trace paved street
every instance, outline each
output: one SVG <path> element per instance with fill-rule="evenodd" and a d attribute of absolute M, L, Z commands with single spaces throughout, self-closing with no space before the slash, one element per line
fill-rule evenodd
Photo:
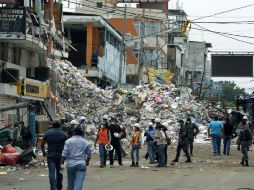
<path fill-rule="evenodd" d="M 90 190 L 100 189 L 107 190 L 129 190 L 133 189 L 140 190 L 166 190 L 170 189 L 175 190 L 235 190 L 254 189 L 253 174 L 254 162 L 250 161 L 251 167 L 248 168 L 239 166 L 239 161 L 240 153 L 234 149 L 232 156 L 223 156 L 215 157 L 211 156 L 209 145 L 196 145 L 195 153 L 192 164 L 187 164 L 183 163 L 185 158 L 181 157 L 181 162 L 173 166 L 168 166 L 167 168 L 159 169 L 147 164 L 147 160 L 142 159 L 141 168 L 130 168 L 129 166 L 130 162 L 128 156 L 124 161 L 124 167 L 115 166 L 114 168 L 109 168 L 100 169 L 98 166 L 98 157 L 96 154 L 93 158 L 87 174 L 85 185 L 85 189 Z M 41 190 L 49 190 L 49 184 L 46 168 L 40 169 L 37 168 L 33 169 L 24 169 L 13 172 L 6 175 L 1 175 L 0 178 L 1 190 L 8 190 L 12 189 L 25 190 L 32 190 L 36 189 Z M 169 154 L 170 160 L 172 160 L 176 146 L 171 146 L 169 149 Z M 254 158 L 254 152 L 250 151 L 250 158 Z M 66 176 L 65 174 L 64 185 L 64 190 L 66 187 Z M 143 147 L 143 152 L 146 150 Z"/>

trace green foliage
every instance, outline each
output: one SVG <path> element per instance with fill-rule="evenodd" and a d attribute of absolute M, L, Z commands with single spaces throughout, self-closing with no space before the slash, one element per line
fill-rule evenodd
<path fill-rule="evenodd" d="M 223 94 L 221 98 L 222 106 L 225 107 L 235 107 L 236 97 L 241 95 L 245 95 L 246 94 L 244 88 L 241 88 L 237 86 L 234 82 L 229 81 L 225 81 L 224 83 L 223 81 Z"/>

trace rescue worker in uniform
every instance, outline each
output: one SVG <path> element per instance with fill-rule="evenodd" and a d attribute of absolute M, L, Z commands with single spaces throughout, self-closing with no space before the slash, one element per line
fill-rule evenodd
<path fill-rule="evenodd" d="M 76 120 L 72 120 L 70 123 L 70 124 L 67 129 L 66 133 L 67 133 L 68 138 L 71 138 L 73 135 L 73 131 L 76 127 L 78 123 L 77 122 Z"/>
<path fill-rule="evenodd" d="M 243 166 L 249 167 L 248 158 L 248 152 L 249 142 L 251 139 L 251 133 L 249 129 L 245 119 L 243 119 L 239 127 L 238 136 L 238 145 L 237 149 L 242 152 L 242 161 L 239 163 Z"/>
<path fill-rule="evenodd" d="M 172 161 L 172 165 L 174 162 L 178 162 L 179 160 L 181 150 L 183 150 L 187 158 L 188 159 L 184 162 L 188 163 L 192 161 L 191 160 L 188 150 L 189 143 L 188 132 L 188 127 L 187 129 L 188 125 L 186 123 L 185 125 L 183 120 L 180 120 L 178 121 L 180 125 L 179 136 L 179 138 L 176 152 L 176 156 L 174 160 Z"/>
<path fill-rule="evenodd" d="M 198 126 L 193 123 L 192 124 L 191 118 L 187 118 L 186 124 L 188 128 L 188 132 L 189 144 L 190 156 L 193 156 L 193 147 L 194 139 L 199 132 L 200 132 Z"/>
<path fill-rule="evenodd" d="M 130 167 L 139 167 L 139 150 L 141 147 L 141 136 L 140 125 L 141 124 L 138 123 L 134 124 L 134 128 L 135 128 L 132 134 L 131 141 L 129 146 L 131 146 L 131 150 L 130 152 L 132 161 L 132 165 L 131 163 Z M 135 163 L 134 153 L 135 152 L 136 161 Z"/>
<path fill-rule="evenodd" d="M 94 147 L 96 147 L 97 141 L 99 145 L 100 164 L 100 168 L 102 168 L 106 167 L 107 153 L 106 146 L 109 145 L 110 145 L 111 141 L 111 135 L 109 129 L 107 129 L 107 125 L 106 124 L 102 124 L 100 129 L 99 130 L 97 137 L 95 141 Z"/>

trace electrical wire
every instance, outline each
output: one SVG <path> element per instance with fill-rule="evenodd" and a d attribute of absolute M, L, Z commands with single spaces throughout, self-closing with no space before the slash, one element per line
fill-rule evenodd
<path fill-rule="evenodd" d="M 238 10 L 244 9 L 247 8 L 254 6 L 254 2 L 253 4 L 246 5 L 241 7 L 236 8 L 224 11 L 209 15 L 197 18 L 198 19 L 193 19 L 192 22 L 194 21 L 203 19 L 215 16 L 222 14 L 228 13 L 231 12 Z"/>
<path fill-rule="evenodd" d="M 248 44 L 253 45 L 254 45 L 254 43 L 248 42 L 249 41 L 240 40 L 240 39 L 229 36 L 229 34 L 223 34 L 215 31 L 211 31 L 211 30 L 209 31 L 219 35 L 223 36 L 227 38 L 233 39 L 233 40 Z M 210 30 L 197 24 L 193 24 L 197 26 L 199 26 L 197 27 L 204 29 L 202 30 L 206 30 L 208 31 Z"/>

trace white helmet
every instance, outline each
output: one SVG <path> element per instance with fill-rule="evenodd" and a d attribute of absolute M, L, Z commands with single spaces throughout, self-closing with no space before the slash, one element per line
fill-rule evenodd
<path fill-rule="evenodd" d="M 80 119 L 81 120 L 86 120 L 86 117 L 85 116 L 81 116 Z"/>
<path fill-rule="evenodd" d="M 161 119 L 160 118 L 156 118 L 155 121 L 157 123 L 161 122 Z"/>
<path fill-rule="evenodd" d="M 105 147 L 106 151 L 110 151 L 113 150 L 113 146 L 109 144 L 105 145 Z"/>
<path fill-rule="evenodd" d="M 243 118 L 243 119 L 248 120 L 248 117 L 245 115 Z"/>
<path fill-rule="evenodd" d="M 107 119 L 109 119 L 108 115 L 103 115 L 103 119 L 109 120 Z"/>
<path fill-rule="evenodd" d="M 77 125 L 78 124 L 76 120 L 73 120 L 69 123 L 72 125 Z"/>
<path fill-rule="evenodd" d="M 138 123 L 136 123 L 135 122 L 134 127 L 139 128 L 142 126 Z"/>
<path fill-rule="evenodd" d="M 150 121 L 148 125 L 150 126 L 153 126 L 153 123 L 151 122 Z"/>

